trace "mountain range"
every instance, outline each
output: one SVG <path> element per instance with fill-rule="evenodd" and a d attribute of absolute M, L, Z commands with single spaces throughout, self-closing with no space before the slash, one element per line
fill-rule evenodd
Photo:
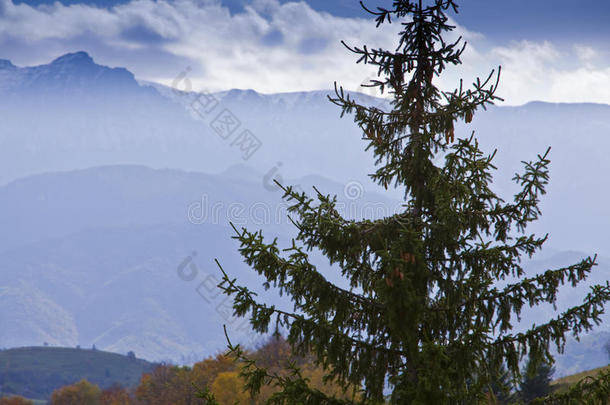
<path fill-rule="evenodd" d="M 254 345 L 257 339 L 227 313 L 227 305 L 212 287 L 219 276 L 212 259 L 216 258 L 240 280 L 261 291 L 259 279 L 240 261 L 228 222 L 265 230 L 265 234 L 287 242 L 293 232 L 273 179 L 311 191 L 312 184 L 326 193 L 337 194 L 348 217 L 380 217 L 400 208 L 400 190 L 386 192 L 367 179 L 375 165 L 356 125 L 325 98 L 331 91 L 267 94 L 246 90 L 205 93 L 140 82 L 126 69 L 99 66 L 86 52 L 75 52 L 41 66 L 19 67 L 0 59 L 0 347 L 35 345 L 88 346 L 124 353 L 131 350 L 149 360 L 191 361 L 224 348 L 223 322 L 245 343 Z M 610 260 L 607 207 L 610 203 L 606 174 L 610 169 L 610 160 L 605 155 L 610 145 L 610 106 L 591 104 L 551 104 L 535 102 L 516 107 L 493 106 L 476 114 L 472 124 L 458 126 L 456 136 L 469 136 L 474 129 L 484 150 L 498 149 L 496 187 L 509 198 L 514 189 L 510 179 L 523 160 L 531 160 L 551 146 L 551 181 L 542 203 L 543 217 L 531 230 L 550 234 L 549 248 L 526 265 L 532 271 L 558 267 L 599 252 L 601 260 L 590 282 L 603 282 L 609 278 Z M 566 354 L 558 358 L 558 374 L 574 372 L 605 364 L 601 344 L 610 337 L 607 322 L 578 344 L 570 342 Z M 558 309 L 577 304 L 587 288 L 564 289 Z M 540 322 L 552 315 L 552 308 L 541 308 L 525 316 L 525 322 Z M 322 256 L 313 257 L 332 279 L 335 275 Z M 355 93 L 363 101 L 382 106 L 386 101 Z M 268 292 L 268 299 L 283 306 L 289 303 Z"/>
<path fill-rule="evenodd" d="M 176 361 L 187 356 L 209 354 L 223 348 L 222 324 L 234 321 L 215 287 L 221 273 L 214 263 L 217 258 L 227 269 L 249 285 L 261 285 L 260 280 L 240 262 L 229 221 L 236 225 L 263 229 L 287 242 L 291 232 L 285 209 L 277 193 L 269 192 L 257 182 L 245 181 L 252 173 L 241 166 L 219 176 L 173 170 L 152 169 L 141 166 L 108 166 L 61 173 L 38 175 L 15 181 L 0 188 L 0 263 L 3 269 L 0 281 L 0 319 L 4 326 L 0 331 L 0 347 L 42 344 L 96 346 L 101 349 L 125 353 L 130 350 L 147 359 Z M 398 207 L 399 203 L 377 195 L 365 195 L 355 200 L 341 198 L 347 214 L 366 214 L 369 207 Z M 340 184 L 312 176 L 298 179 L 298 184 L 315 185 L 325 192 L 342 195 L 343 190 Z M 185 273 L 190 274 L 195 264 L 197 276 L 185 281 L 185 276 L 177 269 L 190 257 Z"/>

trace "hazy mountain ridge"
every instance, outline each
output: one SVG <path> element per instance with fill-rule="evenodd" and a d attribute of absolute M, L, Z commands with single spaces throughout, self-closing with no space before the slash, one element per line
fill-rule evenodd
<path fill-rule="evenodd" d="M 66 55 L 49 64 L 36 67 L 0 69 L 0 168 L 0 184 L 28 175 L 61 170 L 70 170 L 110 164 L 142 164 L 159 167 L 195 168 L 208 149 L 222 146 L 218 137 L 206 136 L 209 132 L 201 124 L 193 120 L 184 108 L 163 96 L 150 86 L 140 86 L 130 72 L 121 68 L 112 69 L 95 64 L 87 54 L 78 53 Z M 206 169 L 214 168 L 223 160 L 208 152 Z"/>
<path fill-rule="evenodd" d="M 267 190 L 256 175 L 239 166 L 221 176 L 171 170 L 156 170 L 139 166 L 111 166 L 76 171 L 40 175 L 18 180 L 0 188 L 0 237 L 3 247 L 0 251 L 0 260 L 3 270 L 0 280 L 0 299 L 7 304 L 0 308 L 0 319 L 12 319 L 14 326 L 0 334 L 0 346 L 38 345 L 45 341 L 56 345 L 95 344 L 100 348 L 124 353 L 131 350 L 146 359 L 179 361 L 183 357 L 212 353 L 223 348 L 225 343 L 221 325 L 229 320 L 215 309 L 222 303 L 215 288 L 220 273 L 213 261 L 217 257 L 228 270 L 250 285 L 260 284 L 254 273 L 241 263 L 228 221 L 255 229 L 262 228 L 286 241 L 291 231 L 280 193 Z M 339 199 L 357 216 L 373 203 L 395 208 L 399 203 L 374 194 L 365 194 L 353 200 L 344 197 L 342 185 L 318 177 L 293 180 L 307 189 L 314 183 L 321 191 L 340 195 Z M 196 252 L 193 262 L 198 268 L 198 278 L 186 283 L 177 272 L 177 268 L 191 252 Z M 202 281 L 214 279 L 209 286 L 215 300 L 207 300 L 197 291 Z M 66 326 L 60 329 L 46 328 L 27 329 L 33 324 Z M 40 313 L 43 303 L 51 303 L 56 310 Z M 19 317 L 13 309 L 17 304 L 21 309 Z M 44 203 L 36 209 L 42 195 Z M 253 337 L 245 342 L 254 344 Z M 237 330 L 236 337 L 245 334 Z M 35 295 L 25 291 L 38 291 Z"/>
<path fill-rule="evenodd" d="M 0 89 L 15 94 L 31 91 L 40 94 L 41 90 L 51 93 L 58 92 L 65 95 L 77 91 L 84 95 L 93 87 L 116 91 L 127 91 L 138 86 L 134 75 L 125 68 L 111 68 L 95 64 L 92 58 L 85 52 L 80 51 L 63 55 L 57 58 L 48 64 L 30 67 L 17 67 L 7 60 L 1 60 L 0 69 L 10 71 L 12 75 L 2 74 L 0 84 Z"/>

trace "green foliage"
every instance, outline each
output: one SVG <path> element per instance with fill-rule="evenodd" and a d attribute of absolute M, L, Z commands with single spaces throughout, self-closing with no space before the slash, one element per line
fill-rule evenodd
<path fill-rule="evenodd" d="M 101 390 L 98 385 L 92 384 L 85 379 L 83 379 L 77 383 L 60 388 L 54 391 L 51 396 L 50 405 L 80 405 L 84 404 L 91 405 L 101 405 L 100 400 Z"/>
<path fill-rule="evenodd" d="M 495 370 L 490 370 L 489 379 L 490 377 L 490 384 L 489 391 L 491 394 L 492 403 L 499 404 L 509 404 L 514 402 L 516 398 L 514 391 L 514 387 L 509 373 L 504 365 L 501 366 Z"/>
<path fill-rule="evenodd" d="M 138 359 L 134 360 L 122 355 L 98 350 L 89 350 L 69 348 L 45 347 L 29 347 L 0 351 L 0 384 L 5 394 L 16 394 L 31 398 L 48 399 L 55 389 L 74 383 L 84 378 L 104 388 L 117 384 L 125 386 L 135 386 L 143 373 L 152 370 L 155 365 L 144 360 Z"/>
<path fill-rule="evenodd" d="M 313 353 L 328 377 L 347 387 L 362 387 L 362 392 L 351 400 L 321 393 L 311 388 L 296 366 L 289 377 L 276 375 L 244 357 L 243 375 L 252 393 L 271 382 L 282 389 L 271 398 L 271 403 L 300 403 L 331 404 L 384 402 L 384 389 L 389 386 L 391 404 L 468 404 L 488 402 L 502 364 L 514 381 L 520 377 L 520 361 L 528 354 L 533 367 L 552 361 L 551 348 L 563 349 L 567 333 L 578 336 L 599 323 L 605 302 L 610 299 L 610 284 L 593 287 L 580 306 L 573 307 L 544 323 L 518 334 L 511 330 L 523 309 L 545 303 L 555 304 L 559 287 L 565 284 L 575 286 L 587 277 L 596 261 L 589 257 L 574 265 L 526 277 L 520 260 L 537 252 L 548 238 L 526 233 L 528 225 L 540 217 L 539 201 L 549 180 L 549 150 L 524 163 L 523 171 L 513 177 L 520 190 L 508 201 L 491 190 L 494 152 L 484 154 L 473 135 L 455 138 L 455 123 L 460 120 L 470 123 L 477 110 L 495 102 L 500 72 L 491 72 L 484 81 L 477 79 L 469 90 L 460 83 L 454 91 L 440 91 L 434 81 L 450 65 L 459 65 L 464 46 L 459 39 L 448 43 L 448 12 L 458 12 L 455 0 L 395 0 L 391 8 L 372 11 L 378 25 L 399 21 L 402 27 L 395 51 L 347 46 L 363 62 L 378 67 L 379 78 L 369 83 L 393 96 L 389 110 L 361 105 L 338 87 L 330 99 L 346 114 L 353 114 L 378 164 L 371 178 L 384 187 L 394 186 L 404 191 L 404 211 L 380 220 L 353 220 L 342 217 L 336 208 L 336 198 L 317 192 L 313 197 L 284 186 L 284 197 L 290 204 L 289 213 L 298 233 L 289 245 L 280 247 L 277 239 L 266 240 L 261 233 L 235 228 L 244 261 L 267 280 L 265 285 L 291 297 L 294 307 L 290 310 L 267 305 L 223 270 L 222 290 L 234 299 L 234 312 L 240 316 L 249 316 L 255 331 L 288 330 L 287 339 L 296 354 Z M 329 266 L 322 270 L 310 262 L 309 253 L 316 250 L 328 257 Z M 344 289 L 328 281 L 323 274 L 337 269 L 350 287 Z M 517 280 L 502 287 L 498 282 L 510 277 Z M 243 356 L 238 347 L 231 347 L 235 355 Z"/>

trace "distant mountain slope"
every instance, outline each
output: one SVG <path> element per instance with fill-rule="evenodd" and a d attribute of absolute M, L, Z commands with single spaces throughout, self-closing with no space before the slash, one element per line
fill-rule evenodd
<path fill-rule="evenodd" d="M 268 234 L 286 240 L 292 230 L 279 192 L 268 191 L 252 171 L 239 166 L 219 176 L 170 170 L 156 170 L 140 166 L 111 166 L 70 172 L 47 174 L 22 179 L 0 188 L 0 324 L 0 347 L 43 344 L 91 346 L 124 353 L 131 350 L 148 359 L 179 361 L 193 355 L 202 356 L 223 348 L 225 343 L 221 325 L 233 321 L 215 287 L 220 272 L 212 260 L 217 257 L 228 270 L 259 291 L 261 283 L 241 261 L 229 222 L 254 229 L 265 228 Z M 317 177 L 306 177 L 288 182 L 310 189 L 309 185 L 315 184 L 321 192 L 338 194 L 347 216 L 372 215 L 372 209 L 385 208 L 385 215 L 400 207 L 399 203 L 371 193 L 346 197 L 342 185 Z M 198 268 L 198 275 L 192 281 L 183 281 L 177 270 L 179 265 L 195 251 L 193 262 Z M 244 331 L 237 331 L 235 338 L 243 337 L 246 344 L 254 344 L 254 337 L 244 337 Z M 209 291 L 199 289 L 204 281 Z"/>
<path fill-rule="evenodd" d="M 74 383 L 85 378 L 105 389 L 114 384 L 120 384 L 127 387 L 137 385 L 143 373 L 151 371 L 155 365 L 147 361 L 104 351 L 69 348 L 49 347 L 24 347 L 0 351 L 0 394 L 11 394 L 40 399 L 48 399 L 52 391 L 60 387 Z"/>
<path fill-rule="evenodd" d="M 122 229 L 95 229 L 13 250 L 0 255 L 3 270 L 0 295 L 0 319 L 3 325 L 0 335 L 0 347 L 41 344 L 45 341 L 53 345 L 80 345 L 88 347 L 94 344 L 100 349 L 123 353 L 132 350 L 144 358 L 157 361 L 180 361 L 193 355 L 200 356 L 220 350 L 225 346 L 221 325 L 228 322 L 216 308 L 223 301 L 217 298 L 218 270 L 212 266 L 215 256 L 233 272 L 240 273 L 245 282 L 256 284 L 251 272 L 247 272 L 235 254 L 228 227 L 211 226 L 159 226 L 152 227 L 130 227 Z M 176 269 L 193 251 L 197 252 L 197 272 L 191 281 L 184 281 Z M 44 313 L 38 308 L 49 308 Z"/>
<path fill-rule="evenodd" d="M 230 220 L 240 225 L 249 219 L 253 225 L 274 225 L 278 222 L 287 223 L 279 189 L 269 178 L 265 183 L 263 174 L 244 166 L 234 166 L 224 173 L 217 175 L 166 169 L 157 170 L 142 166 L 123 165 L 100 167 L 75 171 L 50 173 L 23 178 L 0 187 L 0 252 L 14 247 L 49 238 L 64 236 L 91 228 L 125 227 L 143 225 L 206 223 L 227 226 Z M 323 192 L 337 194 L 343 200 L 347 215 L 357 207 L 369 207 L 368 211 L 361 209 L 355 211 L 372 214 L 376 204 L 387 207 L 385 214 L 400 207 L 399 201 L 364 190 L 358 183 L 353 183 L 355 195 L 349 198 L 345 197 L 345 186 L 319 176 L 307 176 L 296 179 L 282 178 L 283 182 L 311 192 L 313 184 Z"/>
<path fill-rule="evenodd" d="M 541 198 L 542 218 L 529 229 L 543 234 L 550 233 L 549 245 L 561 250 L 576 250 L 609 255 L 610 235 L 606 230 L 610 225 L 610 216 L 607 211 L 610 201 L 610 182 L 606 174 L 610 171 L 610 160 L 607 155 L 610 148 L 610 106 L 597 104 L 553 104 L 534 102 L 518 107 L 494 107 L 476 114 L 472 124 L 467 127 L 461 127 L 460 133 L 464 134 L 466 130 L 475 130 L 483 149 L 491 152 L 497 148 L 496 163 L 498 170 L 495 182 L 501 189 L 515 190 L 511 179 L 514 173 L 522 167 L 521 161 L 535 159 L 537 153 L 543 153 L 550 145 L 550 180 L 546 194 Z"/>
<path fill-rule="evenodd" d="M 104 227 L 122 227 L 134 225 L 173 224 L 188 222 L 187 209 L 190 203 L 200 201 L 206 195 L 211 202 L 240 200 L 240 196 L 248 195 L 257 200 L 269 193 L 260 184 L 236 183 L 227 188 L 222 177 L 168 170 L 155 171 L 141 166 L 113 166 L 65 173 L 47 174 L 25 178 L 0 188 L 0 218 L 0 251 L 27 243 L 54 237 L 63 236 L 89 228 Z"/>
<path fill-rule="evenodd" d="M 605 317 L 605 325 L 597 329 L 599 331 L 587 335 L 582 338 L 580 342 L 568 338 L 564 354 L 557 357 L 557 361 L 555 378 L 571 375 L 594 368 L 610 365 L 610 359 L 607 352 L 604 347 L 610 340 L 610 328 L 608 325 L 610 318 L 607 314 Z"/>

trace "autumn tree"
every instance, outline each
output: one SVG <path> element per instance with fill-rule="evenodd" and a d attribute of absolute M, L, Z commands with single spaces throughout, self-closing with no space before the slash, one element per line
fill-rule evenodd
<path fill-rule="evenodd" d="M 84 379 L 72 385 L 65 386 L 54 391 L 51 396 L 50 405 L 80 405 L 84 404 L 91 405 L 99 405 L 101 392 L 100 387 L 89 382 L 85 379 Z"/>
<path fill-rule="evenodd" d="M 244 382 L 237 371 L 231 371 L 227 372 L 222 372 L 217 375 L 209 389 L 214 396 L 219 405 L 224 405 L 245 404 L 249 403 L 249 395 L 244 390 Z"/>
<path fill-rule="evenodd" d="M 160 404 L 166 399 L 168 389 L 167 388 L 171 382 L 173 374 L 171 369 L 172 368 L 166 365 L 159 365 L 152 371 L 141 376 L 140 382 L 135 392 L 136 400 L 140 403 L 150 403 L 151 405 Z"/>
<path fill-rule="evenodd" d="M 224 372 L 235 371 L 236 367 L 234 359 L 219 353 L 217 356 L 207 358 L 200 362 L 194 364 L 191 373 L 193 382 L 198 388 L 210 387 L 215 379 L 219 374 Z"/>
<path fill-rule="evenodd" d="M 549 179 L 549 151 L 542 151 L 514 177 L 519 192 L 509 199 L 496 193 L 492 186 L 494 151 L 482 151 L 475 135 L 456 132 L 458 121 L 471 122 L 475 113 L 496 101 L 500 70 L 466 88 L 461 81 L 455 90 L 439 90 L 437 78 L 451 65 L 459 65 L 465 45 L 459 37 L 450 41 L 449 14 L 458 12 L 455 0 L 393 0 L 392 7 L 369 10 L 378 25 L 398 22 L 401 26 L 395 50 L 346 45 L 360 61 L 378 68 L 379 77 L 369 84 L 392 96 L 389 107 L 361 105 L 339 86 L 330 98 L 346 114 L 352 114 L 378 164 L 371 178 L 383 188 L 396 187 L 404 193 L 404 210 L 382 219 L 352 220 L 340 215 L 335 198 L 316 191 L 313 196 L 282 186 L 297 235 L 289 244 L 281 247 L 277 239 L 266 239 L 261 233 L 234 228 L 244 261 L 266 279 L 264 285 L 292 297 L 293 309 L 268 305 L 223 270 L 222 290 L 234 299 L 235 314 L 249 317 L 253 328 L 262 334 L 272 329 L 287 331 L 287 340 L 296 356 L 312 354 L 325 371 L 325 377 L 342 385 L 363 387 L 361 395 L 354 399 L 342 399 L 311 387 L 297 366 L 288 375 L 271 372 L 251 361 L 239 346 L 229 345 L 233 353 L 242 360 L 248 389 L 255 394 L 266 384 L 275 384 L 280 388 L 270 399 L 271 403 L 345 404 L 383 402 L 386 391 L 392 404 L 450 404 L 487 402 L 496 371 L 503 365 L 515 381 L 520 375 L 520 362 L 527 355 L 534 366 L 553 361 L 552 348 L 562 351 L 567 334 L 578 336 L 599 323 L 604 304 L 610 297 L 610 285 L 594 286 L 581 304 L 523 332 L 512 331 L 523 309 L 545 303 L 556 304 L 560 285 L 575 286 L 586 279 L 596 263 L 590 256 L 573 265 L 527 276 L 520 261 L 541 249 L 547 237 L 528 233 L 527 228 L 540 215 L 539 202 Z M 327 256 L 329 266 L 315 266 L 309 256 L 315 250 Z M 336 270 L 344 277 L 346 288 L 330 282 L 324 275 Z"/>
<path fill-rule="evenodd" d="M 167 404 L 180 405 L 189 405 L 203 403 L 197 397 L 197 390 L 193 384 L 196 383 L 188 367 L 180 367 L 169 365 L 160 365 L 151 372 L 144 374 L 141 379 L 138 387 L 136 388 L 135 395 L 137 402 L 149 405 L 163 405 Z"/>
<path fill-rule="evenodd" d="M 103 390 L 100 395 L 100 405 L 130 405 L 134 403 L 127 389 L 118 385 L 114 385 Z"/>
<path fill-rule="evenodd" d="M 34 405 L 34 401 L 28 400 L 20 396 L 3 396 L 1 397 L 0 398 L 0 405 Z"/>
<path fill-rule="evenodd" d="M 292 353 L 290 346 L 283 336 L 279 335 L 270 337 L 251 354 L 251 357 L 260 365 L 268 369 L 283 369 L 288 361 L 292 361 L 298 364 L 305 364 L 309 359 L 302 357 L 295 357 Z"/>
<path fill-rule="evenodd" d="M 276 375 L 284 377 L 290 377 L 290 364 L 298 367 L 304 379 L 308 380 L 308 386 L 314 389 L 319 390 L 327 395 L 336 396 L 340 398 L 346 398 L 353 394 L 355 387 L 350 387 L 347 393 L 343 393 L 343 388 L 338 384 L 332 382 L 325 379 L 325 373 L 322 367 L 316 364 L 314 356 L 310 354 L 298 356 L 293 354 L 289 343 L 281 336 L 271 336 L 263 345 L 262 345 L 252 352 L 248 352 L 248 357 L 255 361 L 257 365 Z M 265 404 L 275 394 L 282 390 L 276 384 L 272 383 L 264 385 L 254 399 L 254 404 Z"/>
<path fill-rule="evenodd" d="M 236 400 L 241 404 L 264 405 L 281 390 L 275 383 L 267 384 L 261 388 L 257 395 L 251 396 L 245 392 L 247 388 L 246 382 L 239 374 L 240 363 L 239 359 L 223 355 L 219 355 L 214 358 L 209 358 L 199 363 L 195 364 L 192 370 L 192 380 L 196 381 L 195 385 L 200 388 L 200 396 L 208 399 L 208 404 L 233 404 Z M 314 359 L 311 355 L 305 356 L 296 356 L 292 354 L 291 348 L 287 341 L 281 336 L 271 336 L 266 342 L 257 348 L 247 351 L 247 356 L 263 367 L 279 376 L 290 377 L 290 365 L 299 366 L 301 375 L 308 381 L 309 386 L 328 395 L 335 395 L 342 398 L 347 397 L 341 386 L 326 380 L 324 371 L 320 366 L 316 366 Z M 353 387 L 347 395 L 353 394 Z"/>

